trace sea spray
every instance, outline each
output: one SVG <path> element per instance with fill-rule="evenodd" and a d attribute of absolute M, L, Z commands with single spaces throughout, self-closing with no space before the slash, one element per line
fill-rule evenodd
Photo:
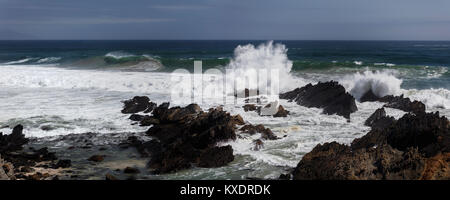
<path fill-rule="evenodd" d="M 388 95 L 397 95 L 401 93 L 401 88 L 402 80 L 396 77 L 391 73 L 387 71 L 376 71 L 374 72 L 370 71 L 366 71 L 362 73 L 358 72 L 352 75 L 345 76 L 342 80 L 339 81 L 355 98 L 359 100 L 365 93 L 371 90 L 376 96 L 381 97 Z"/>
<path fill-rule="evenodd" d="M 293 65 L 292 61 L 288 59 L 287 52 L 287 48 L 282 44 L 274 44 L 272 40 L 256 47 L 252 44 L 242 45 L 244 46 L 239 45 L 234 51 L 234 56 L 226 68 L 231 73 L 227 73 L 227 79 L 233 79 L 240 83 L 249 82 L 248 89 L 257 89 L 253 87 L 258 87 L 258 89 L 263 90 L 269 85 L 277 81 L 281 91 L 292 88 L 293 77 L 290 73 Z M 275 71 L 279 74 L 276 76 L 271 76 L 271 72 Z M 263 80 L 267 78 L 267 82 Z M 254 73 L 260 73 L 257 75 Z"/>

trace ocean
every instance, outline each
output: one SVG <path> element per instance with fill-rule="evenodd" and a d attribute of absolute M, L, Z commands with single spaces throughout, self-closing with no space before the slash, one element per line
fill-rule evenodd
<path fill-rule="evenodd" d="M 143 133 L 149 128 L 132 125 L 128 115 L 121 114 L 122 101 L 137 95 L 149 96 L 155 103 L 171 102 L 172 106 L 191 104 L 191 97 L 172 102 L 171 95 L 172 84 L 171 79 L 173 70 L 182 69 L 194 72 L 194 61 L 202 61 L 203 69 L 236 70 L 234 77 L 241 78 L 255 69 L 277 69 L 280 74 L 280 91 L 284 92 L 311 83 L 332 80 L 338 81 L 357 99 L 370 89 L 377 95 L 404 95 L 414 100 L 422 101 L 430 112 L 439 111 L 442 116 L 450 117 L 450 42 L 444 41 L 160 41 L 137 41 L 0 41 L 0 132 L 9 133 L 13 126 L 21 123 L 24 127 L 24 134 L 40 144 L 50 145 L 50 149 L 58 152 L 59 157 L 66 157 L 76 161 L 78 155 L 81 165 L 83 158 L 77 152 L 64 150 L 74 144 L 60 139 L 66 135 L 93 133 L 97 134 L 90 142 L 95 145 L 105 145 L 119 142 L 131 134 L 135 134 L 145 138 Z M 296 165 L 306 153 L 319 143 L 335 141 L 348 144 L 354 139 L 364 135 L 371 129 L 363 123 L 382 104 L 377 102 L 357 103 L 358 111 L 352 114 L 349 122 L 341 116 L 320 114 L 320 109 L 303 107 L 291 102 L 279 101 L 291 114 L 285 118 L 263 117 L 254 112 L 244 112 L 241 106 L 232 103 L 224 104 L 216 99 L 206 99 L 199 103 L 204 110 L 216 106 L 221 106 L 232 114 L 239 114 L 247 121 L 253 124 L 263 124 L 283 139 L 265 142 L 264 148 L 258 151 L 253 150 L 253 142 L 258 136 L 243 137 L 229 143 L 234 149 L 235 161 L 224 167 L 211 169 L 195 168 L 165 175 L 142 174 L 140 178 L 153 179 L 244 179 L 249 177 L 264 178 L 275 178 Z M 145 169 L 145 162 L 129 156 L 133 152 L 125 151 L 115 155 L 116 159 L 103 163 L 84 176 L 99 174 L 118 166 L 123 159 L 131 160 L 138 167 Z M 387 114 L 397 118 L 403 116 L 404 112 L 387 108 Z"/>

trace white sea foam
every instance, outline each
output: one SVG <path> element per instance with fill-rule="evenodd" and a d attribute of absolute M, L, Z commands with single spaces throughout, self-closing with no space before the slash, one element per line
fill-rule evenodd
<path fill-rule="evenodd" d="M 55 62 L 61 59 L 60 57 L 46 57 L 48 58 L 43 58 L 38 60 L 37 63 L 44 63 Z"/>
<path fill-rule="evenodd" d="M 440 89 L 430 89 L 420 90 L 414 89 L 406 90 L 405 92 L 405 96 L 410 98 L 414 100 L 417 100 L 422 102 L 429 108 L 446 109 L 450 109 L 450 91 L 446 89 L 442 88 L 438 88 Z"/>
<path fill-rule="evenodd" d="M 226 74 L 228 78 L 234 79 L 239 83 L 245 83 L 246 80 L 251 83 L 259 83 L 253 86 L 257 86 L 260 90 L 264 90 L 267 86 L 267 83 L 276 82 L 275 77 L 279 82 L 279 89 L 282 91 L 295 88 L 294 79 L 290 73 L 293 63 L 287 56 L 287 48 L 281 44 L 274 44 L 272 40 L 264 44 L 262 44 L 256 47 L 251 44 L 237 47 L 234 52 L 234 55 L 226 69 L 234 71 L 230 74 Z M 278 76 L 271 76 L 274 69 L 278 74 Z M 260 80 L 265 78 L 265 77 L 269 77 L 266 82 Z M 247 88 L 254 89 L 250 84 Z M 255 73 L 259 73 L 259 78 Z"/>
<path fill-rule="evenodd" d="M 26 59 L 22 59 L 20 60 L 14 61 L 3 63 L 5 65 L 9 65 L 18 64 L 25 63 L 34 59 L 36 58 L 24 58 Z"/>
<path fill-rule="evenodd" d="M 401 88 L 400 88 L 402 81 L 401 79 L 397 78 L 391 73 L 387 71 L 378 71 L 374 72 L 370 71 L 366 71 L 362 73 L 358 72 L 352 75 L 346 76 L 339 81 L 356 99 L 360 99 L 364 94 L 370 90 L 379 97 L 382 97 L 388 95 L 397 95 L 401 93 Z"/>

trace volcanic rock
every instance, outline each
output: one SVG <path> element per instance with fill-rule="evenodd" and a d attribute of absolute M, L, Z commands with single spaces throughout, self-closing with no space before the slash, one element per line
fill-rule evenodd
<path fill-rule="evenodd" d="M 125 114 L 131 114 L 140 112 L 144 111 L 149 112 L 157 105 L 153 103 L 151 103 L 149 98 L 145 96 L 136 96 L 132 99 L 123 101 L 124 105 L 124 106 L 121 112 Z"/>
<path fill-rule="evenodd" d="M 280 99 L 287 99 L 291 101 L 294 101 L 298 104 L 306 107 L 310 107 L 323 108 L 323 113 L 328 114 L 336 114 L 344 117 L 348 119 L 350 118 L 350 114 L 358 110 L 357 109 L 354 97 L 347 93 L 344 87 L 337 82 L 334 81 L 324 82 L 325 83 L 320 82 L 315 85 L 309 84 L 301 88 L 298 88 L 292 91 L 280 94 Z"/>

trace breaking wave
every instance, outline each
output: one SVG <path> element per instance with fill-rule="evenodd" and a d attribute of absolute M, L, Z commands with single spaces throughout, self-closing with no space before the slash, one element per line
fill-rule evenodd
<path fill-rule="evenodd" d="M 402 80 L 394 76 L 391 72 L 383 71 L 376 71 L 374 72 L 370 71 L 366 71 L 362 73 L 358 72 L 350 76 L 346 76 L 340 81 L 344 86 L 355 98 L 359 100 L 365 93 L 371 90 L 376 96 L 381 97 L 388 95 L 396 95 L 401 93 L 401 88 Z"/>

